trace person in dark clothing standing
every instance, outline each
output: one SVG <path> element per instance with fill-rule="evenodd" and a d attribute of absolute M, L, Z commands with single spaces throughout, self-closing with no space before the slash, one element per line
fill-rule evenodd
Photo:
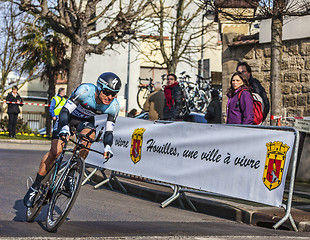
<path fill-rule="evenodd" d="M 211 93 L 211 97 L 212 99 L 207 109 L 205 116 L 204 116 L 207 121 L 207 123 L 221 123 L 222 104 L 221 103 L 219 99 L 219 93 L 217 90 L 213 90 Z"/>
<path fill-rule="evenodd" d="M 12 92 L 11 92 L 7 95 L 6 100 L 8 102 L 15 102 L 13 103 L 8 103 L 8 112 L 7 110 L 9 117 L 8 127 L 9 133 L 9 137 L 16 138 L 16 126 L 18 115 L 20 112 L 20 111 L 19 107 L 23 105 L 22 102 L 23 102 L 22 99 L 18 93 L 18 88 L 17 86 L 13 86 L 12 88 Z"/>
<path fill-rule="evenodd" d="M 270 109 L 270 105 L 269 100 L 267 96 L 266 92 L 264 88 L 261 84 L 260 81 L 252 76 L 252 72 L 251 68 L 248 63 L 244 62 L 239 62 L 237 66 L 236 71 L 241 72 L 245 77 L 248 81 L 251 88 L 252 92 L 259 94 L 263 100 L 264 108 L 263 117 L 263 121 L 265 120 L 268 114 Z"/>
<path fill-rule="evenodd" d="M 164 120 L 168 120 L 173 121 L 180 119 L 180 115 L 183 107 L 183 97 L 182 90 L 177 81 L 177 78 L 175 74 L 171 73 L 167 75 L 167 84 L 164 89 L 165 98 L 164 113 Z"/>

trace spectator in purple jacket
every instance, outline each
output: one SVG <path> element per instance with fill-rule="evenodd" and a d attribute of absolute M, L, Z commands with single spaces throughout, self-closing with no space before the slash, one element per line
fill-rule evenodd
<path fill-rule="evenodd" d="M 250 90 L 249 84 L 247 79 L 240 72 L 236 72 L 232 75 L 231 82 L 230 80 L 231 85 L 227 92 L 228 100 L 227 107 L 227 111 L 226 124 L 243 124 L 252 125 L 254 120 L 253 103 L 253 99 Z M 241 90 L 240 99 L 237 98 L 239 94 Z"/>

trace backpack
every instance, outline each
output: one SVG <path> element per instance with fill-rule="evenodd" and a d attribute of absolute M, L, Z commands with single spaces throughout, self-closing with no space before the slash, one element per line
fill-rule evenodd
<path fill-rule="evenodd" d="M 255 78 L 251 77 L 249 80 L 250 85 L 252 89 L 252 92 L 259 94 L 263 101 L 262 102 L 264 103 L 263 108 L 263 119 L 264 121 L 268 114 L 270 109 L 269 108 L 269 101 L 266 92 L 264 88 L 261 84 L 260 81 Z"/>
<path fill-rule="evenodd" d="M 254 118 L 253 123 L 254 125 L 258 125 L 262 123 L 264 116 L 263 118 L 264 105 L 263 101 L 261 97 L 258 93 L 254 93 L 251 91 L 247 89 L 242 89 L 238 94 L 238 102 L 240 102 L 241 93 L 246 90 L 250 92 L 253 100 L 253 104 Z"/>

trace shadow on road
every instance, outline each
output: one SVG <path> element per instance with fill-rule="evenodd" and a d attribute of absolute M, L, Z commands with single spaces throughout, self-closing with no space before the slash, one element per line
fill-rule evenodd
<path fill-rule="evenodd" d="M 21 199 L 16 201 L 13 208 L 15 209 L 16 216 L 14 217 L 13 221 L 22 222 L 26 221 L 26 208 L 23 203 L 23 200 Z M 47 213 L 47 206 L 44 206 L 41 210 L 40 214 L 36 217 L 35 222 L 41 223 L 39 222 L 45 222 Z"/>
<path fill-rule="evenodd" d="M 23 200 L 22 199 L 20 200 L 15 201 L 15 203 L 13 207 L 15 210 L 16 215 L 13 220 L 15 221 L 22 222 L 26 221 L 26 208 L 23 203 Z"/>

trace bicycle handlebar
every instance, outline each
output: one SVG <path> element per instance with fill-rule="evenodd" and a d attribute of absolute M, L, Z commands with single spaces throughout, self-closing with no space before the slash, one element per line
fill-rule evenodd
<path fill-rule="evenodd" d="M 77 142 L 71 139 L 68 140 L 70 141 L 76 145 L 84 149 L 88 149 L 87 150 L 95 152 L 99 154 L 103 155 L 105 154 L 94 149 L 89 148 L 80 143 Z"/>
<path fill-rule="evenodd" d="M 71 139 L 68 140 L 70 141 L 81 148 L 86 149 L 90 151 L 91 151 L 95 152 L 104 156 L 104 153 L 101 152 L 94 149 L 89 148 L 85 146 L 79 142 L 81 140 L 83 140 L 89 143 L 99 142 L 100 138 L 103 133 L 103 131 L 104 127 L 102 127 L 98 134 L 98 136 L 94 139 L 90 138 L 90 135 L 95 132 L 95 131 L 98 126 L 98 124 L 96 127 L 90 130 L 87 134 L 83 134 L 76 132 L 76 129 L 73 129 L 73 131 L 77 138 L 80 140 L 78 141 L 75 141 Z M 66 140 L 63 142 L 67 143 L 68 141 Z M 106 161 L 104 163 L 109 160 L 109 156 Z"/>

